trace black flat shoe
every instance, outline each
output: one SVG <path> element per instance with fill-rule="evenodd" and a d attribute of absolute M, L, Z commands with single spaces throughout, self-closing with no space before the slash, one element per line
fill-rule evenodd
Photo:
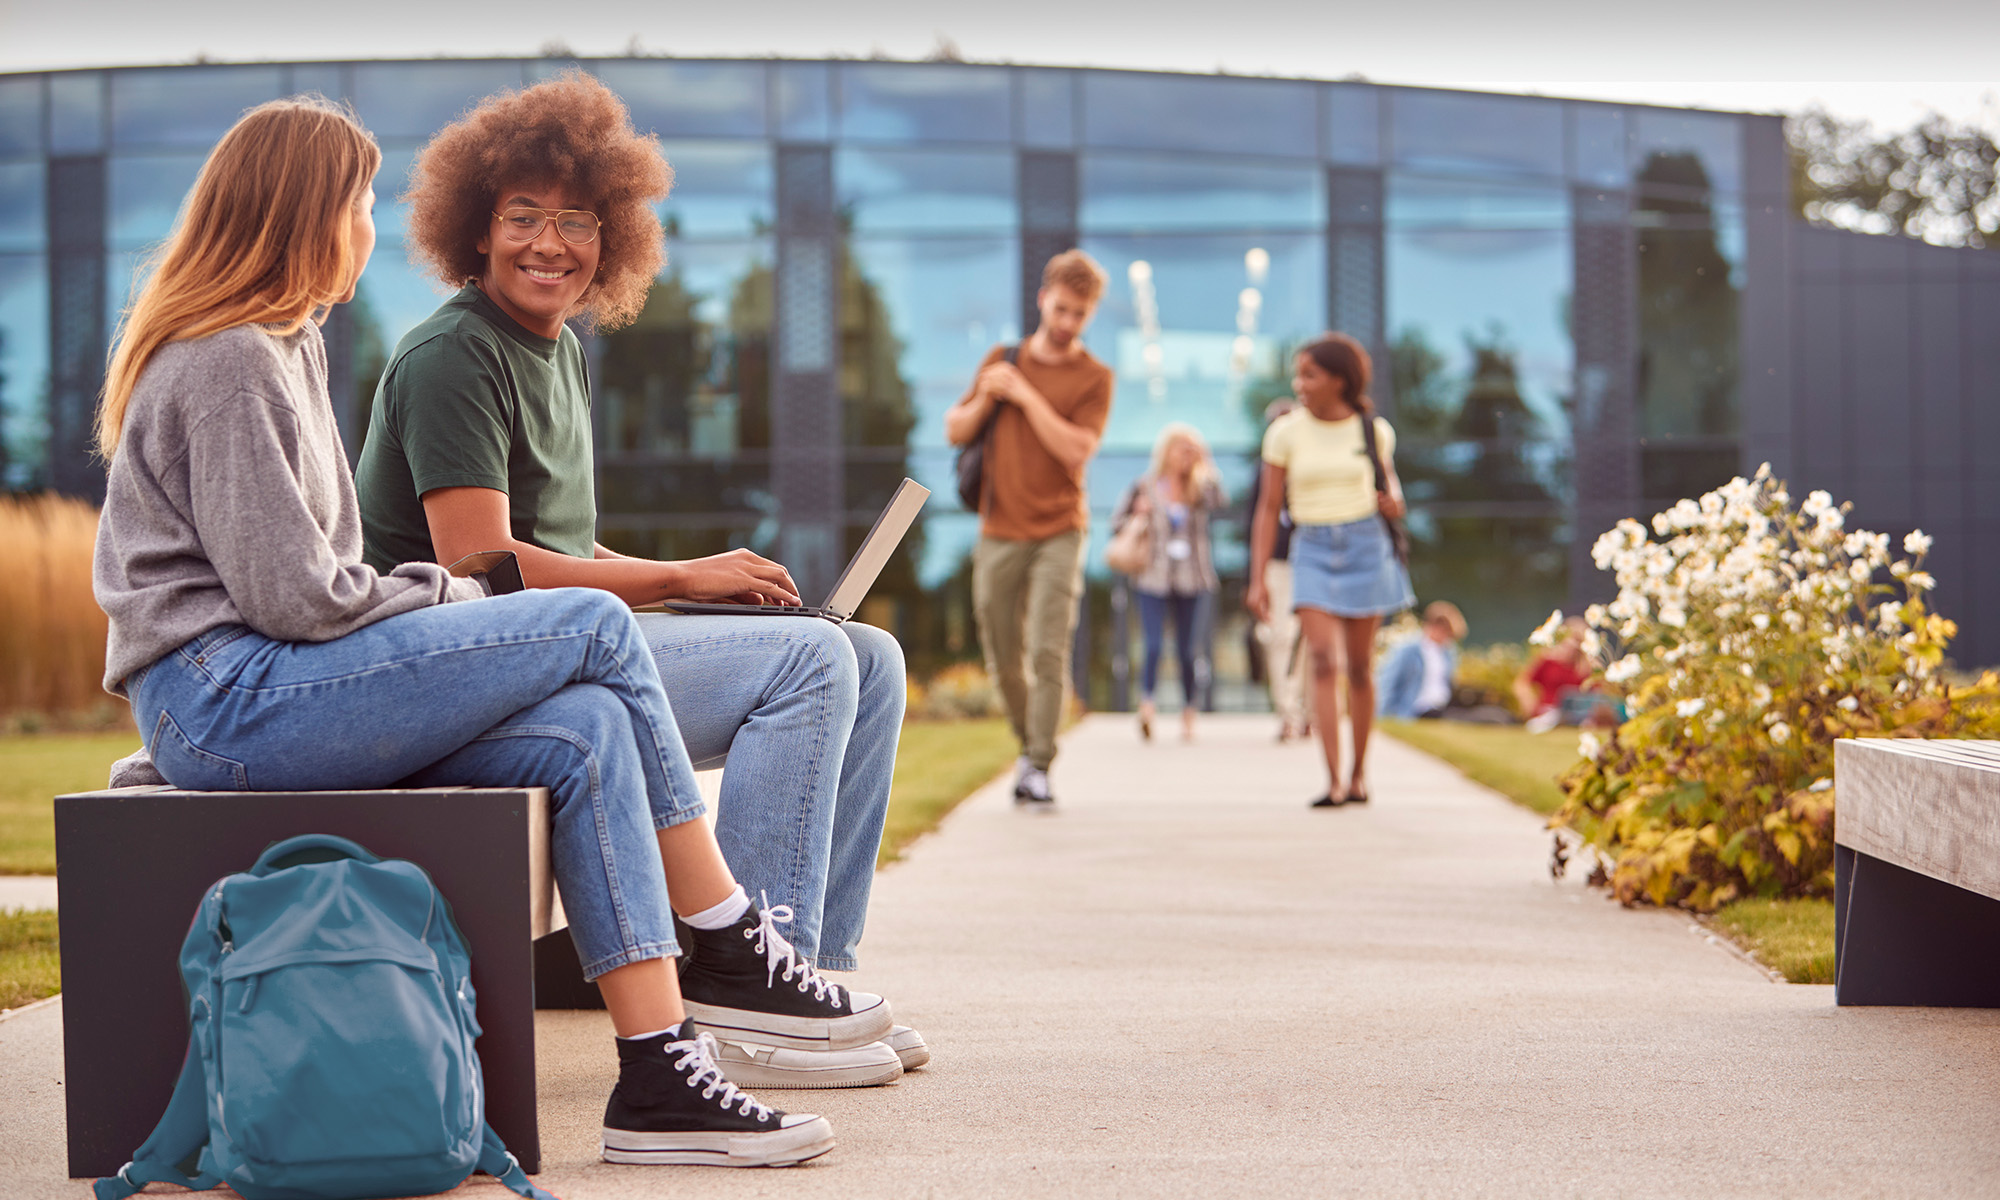
<path fill-rule="evenodd" d="M 1337 807 L 1346 802 L 1345 797 L 1341 800 L 1335 800 L 1330 793 L 1310 802 L 1309 808 L 1326 808 Z"/>
<path fill-rule="evenodd" d="M 1349 790 L 1341 802 L 1343 804 L 1355 804 L 1366 805 L 1369 801 L 1369 797 L 1366 792 Z"/>

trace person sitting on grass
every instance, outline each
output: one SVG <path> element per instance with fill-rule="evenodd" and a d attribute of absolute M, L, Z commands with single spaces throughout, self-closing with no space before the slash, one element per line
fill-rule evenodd
<path fill-rule="evenodd" d="M 890 1030 L 889 1004 L 797 970 L 769 912 L 754 911 L 706 824 L 692 765 L 639 628 L 626 605 L 596 589 L 525 590 L 499 596 L 434 564 L 403 565 L 385 574 L 361 562 L 361 523 L 329 392 L 322 322 L 332 306 L 351 299 L 375 241 L 372 181 L 382 158 L 374 140 L 346 110 L 313 98 L 269 102 L 247 113 L 214 149 L 125 317 L 108 374 L 97 439 L 110 468 L 93 563 L 94 596 L 109 618 L 105 687 L 128 700 L 155 767 L 176 788 L 227 791 L 538 785 L 552 791 L 551 858 L 581 965 L 608 1007 L 620 1070 L 603 1119 L 601 1156 L 613 1162 L 789 1166 L 832 1148 L 825 1119 L 768 1108 L 719 1073 L 713 1038 L 690 1020 L 694 982 L 676 973 L 677 915 L 701 947 L 703 1017 L 820 1047 L 867 1047 Z"/>
<path fill-rule="evenodd" d="M 1564 619 L 1552 644 L 1537 653 L 1517 677 L 1513 686 L 1515 699 L 1529 732 L 1545 732 L 1559 725 L 1614 724 L 1623 718 L 1623 704 L 1592 681 L 1595 671 L 1584 648 L 1589 627 L 1580 616 Z"/>
<path fill-rule="evenodd" d="M 1459 608 L 1447 601 L 1434 601 L 1425 608 L 1420 636 L 1404 641 L 1387 654 L 1377 673 L 1378 711 L 1385 716 L 1403 719 L 1437 718 L 1443 716 L 1452 703 L 1458 644 L 1466 634 L 1466 622 Z"/>
<path fill-rule="evenodd" d="M 356 475 L 366 563 L 385 572 L 404 562 L 452 562 L 475 551 L 512 550 L 529 588 L 589 587 L 636 606 L 672 599 L 800 602 L 787 569 L 744 548 L 684 562 L 622 556 L 598 543 L 589 377 L 583 348 L 569 320 L 612 330 L 638 317 L 664 259 L 657 207 L 673 181 L 656 139 L 634 133 L 625 104 L 592 76 L 573 73 L 485 100 L 429 141 L 414 165 L 405 240 L 415 258 L 456 293 L 400 340 L 381 377 Z M 800 972 L 856 969 L 908 690 L 902 649 L 890 633 L 855 621 L 650 613 L 636 619 L 697 769 L 724 766 L 715 832 L 733 872 L 775 912 L 788 915 Z M 885 1082 L 889 1056 L 915 1067 L 929 1056 L 918 1033 L 899 1026 L 867 1062 L 729 1034 L 722 1043 L 725 1071 L 755 1087 L 854 1086 Z M 686 970 L 700 971 L 700 940 Z"/>

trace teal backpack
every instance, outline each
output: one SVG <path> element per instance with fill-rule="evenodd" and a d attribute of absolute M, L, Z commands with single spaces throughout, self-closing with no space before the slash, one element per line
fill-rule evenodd
<path fill-rule="evenodd" d="M 474 1041 L 479 1035 L 467 950 L 445 900 L 422 868 L 403 860 L 381 860 L 350 840 L 307 834 L 269 846 L 248 872 L 223 877 L 205 895 L 180 954 L 191 1025 L 189 1050 L 167 1110 L 132 1162 L 94 1185 L 97 1200 L 124 1200 L 149 1182 L 168 1182 L 201 1191 L 226 1183 L 246 1200 L 365 1200 L 446 1192 L 480 1170 L 532 1200 L 556 1200 L 532 1184 L 484 1119 L 484 1092 Z"/>

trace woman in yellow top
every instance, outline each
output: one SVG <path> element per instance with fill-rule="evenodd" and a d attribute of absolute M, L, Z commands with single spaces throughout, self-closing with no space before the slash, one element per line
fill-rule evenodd
<path fill-rule="evenodd" d="M 1395 433 L 1386 421 L 1376 416 L 1367 394 L 1371 359 L 1356 340 L 1331 332 L 1304 347 L 1296 356 L 1292 387 L 1301 407 L 1272 422 L 1264 436 L 1258 509 L 1254 515 L 1246 607 L 1259 622 L 1269 618 L 1269 598 L 1262 579 L 1275 539 L 1281 500 L 1288 505 L 1295 525 L 1291 548 L 1293 604 L 1309 649 L 1317 724 L 1329 773 L 1329 791 L 1312 803 L 1315 808 L 1368 801 L 1364 765 L 1375 706 L 1371 668 L 1374 635 L 1382 618 L 1414 604 L 1414 594 L 1383 518 L 1400 518 L 1406 510 L 1392 460 Z M 1353 737 L 1353 765 L 1344 791 L 1335 792 L 1340 782 L 1338 680 L 1346 678 Z M 1378 491 L 1362 422 L 1373 421 L 1384 486 Z"/>

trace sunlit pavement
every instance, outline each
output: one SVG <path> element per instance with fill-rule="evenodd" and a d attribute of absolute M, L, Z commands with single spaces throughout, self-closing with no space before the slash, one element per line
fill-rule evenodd
<path fill-rule="evenodd" d="M 1127 717 L 1089 718 L 1068 737 L 1054 771 L 1058 815 L 1016 813 L 1005 780 L 985 789 L 878 879 L 860 983 L 885 992 L 933 1044 L 935 1062 L 889 1089 L 767 1094 L 780 1105 L 827 1114 L 840 1145 L 813 1165 L 787 1171 L 617 1167 L 596 1162 L 595 1135 L 614 1064 L 603 1014 L 544 1014 L 538 1024 L 545 1186 L 567 1200 L 653 1196 L 1794 1196 L 2000 1196 L 2000 1011 L 1834 1008 L 1831 988 L 1779 985 L 1669 913 L 1621 910 L 1575 883 L 1551 884 L 1542 821 L 1396 742 L 1376 743 L 1370 806 L 1308 810 L 1324 784 L 1314 749 L 1275 746 L 1270 717 L 1209 718 L 1192 746 L 1169 737 L 1142 747 Z M 63 1180 L 59 1004 L 0 1022 L 0 1174 L 7 1197 L 84 1196 L 84 1185 Z M 506 1194 L 483 1178 L 465 1190 L 497 1199 Z"/>

